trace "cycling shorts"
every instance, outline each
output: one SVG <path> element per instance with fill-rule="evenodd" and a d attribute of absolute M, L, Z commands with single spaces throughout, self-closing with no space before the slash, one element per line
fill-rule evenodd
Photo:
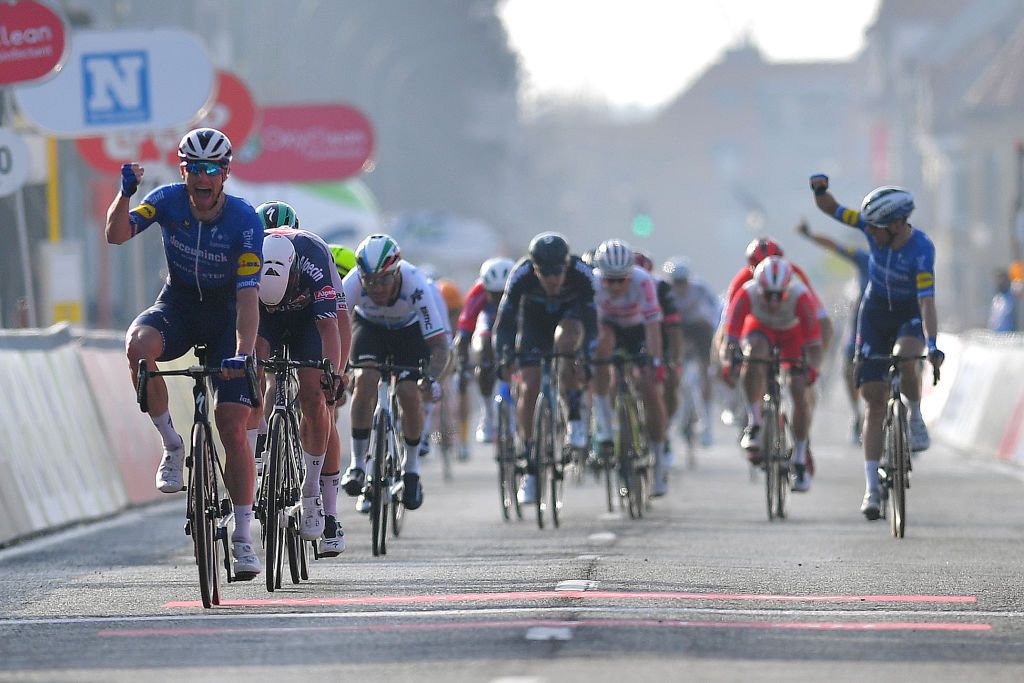
<path fill-rule="evenodd" d="M 705 321 L 699 321 L 697 322 L 682 322 L 681 325 L 684 339 L 691 353 L 695 353 L 699 359 L 709 359 L 711 355 L 711 349 L 714 332 L 711 325 Z"/>
<path fill-rule="evenodd" d="M 564 320 L 583 320 L 582 306 L 578 304 L 571 304 L 551 313 L 534 308 L 524 312 L 523 319 L 517 341 L 516 350 L 520 354 L 519 363 L 522 367 L 539 366 L 542 355 L 553 352 L 555 328 Z"/>
<path fill-rule="evenodd" d="M 635 325 L 623 327 L 603 322 L 602 326 L 609 329 L 614 333 L 615 339 L 615 349 L 622 351 L 629 355 L 634 355 L 647 353 L 646 342 L 646 332 L 644 324 Z"/>
<path fill-rule="evenodd" d="M 280 350 L 287 343 L 291 360 L 306 361 L 319 361 L 323 358 L 322 341 L 312 308 L 308 307 L 298 310 L 269 313 L 261 311 L 259 330 L 259 336 L 269 342 L 272 352 Z"/>
<path fill-rule="evenodd" d="M 805 344 L 805 337 L 799 323 L 786 330 L 780 330 L 767 326 L 754 316 L 748 314 L 744 321 L 741 336 L 745 340 L 754 335 L 760 335 L 767 339 L 770 345 L 780 347 L 780 358 L 789 359 L 802 358 L 803 348 Z M 783 362 L 783 367 L 791 364 Z"/>
<path fill-rule="evenodd" d="M 205 344 L 207 348 L 206 365 L 218 367 L 223 359 L 233 357 L 236 349 L 236 304 L 234 287 L 218 290 L 203 289 L 201 299 L 199 293 L 165 284 L 154 304 L 136 317 L 130 328 L 143 325 L 155 328 L 162 336 L 163 350 L 157 361 L 175 360 L 187 353 L 197 344 Z M 216 403 L 239 403 L 252 406 L 247 379 L 243 377 L 229 380 L 215 374 L 211 379 Z"/>
<path fill-rule="evenodd" d="M 858 318 L 857 335 L 857 352 L 860 357 L 891 354 L 897 340 L 906 337 L 912 337 L 924 342 L 924 337 L 920 309 L 917 299 L 894 300 L 890 311 L 889 303 L 884 299 L 876 302 L 866 297 L 862 302 Z M 856 378 L 858 387 L 867 382 L 884 381 L 888 374 L 889 364 L 886 360 L 861 360 L 857 365 Z"/>
<path fill-rule="evenodd" d="M 368 321 L 357 314 L 352 316 L 352 338 L 350 358 L 354 365 L 372 361 L 382 364 L 389 355 L 396 365 L 413 366 L 428 362 L 430 358 L 430 350 L 423 337 L 418 321 L 403 328 L 393 329 L 387 328 Z M 401 373 L 399 381 L 420 379 L 421 373 L 409 371 Z"/>

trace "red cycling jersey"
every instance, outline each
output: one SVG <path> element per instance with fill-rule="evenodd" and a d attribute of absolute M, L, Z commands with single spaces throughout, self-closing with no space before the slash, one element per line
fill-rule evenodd
<path fill-rule="evenodd" d="M 459 334 L 472 335 L 476 327 L 478 318 L 480 314 L 487 306 L 489 302 L 488 294 L 481 280 L 478 280 L 470 289 L 466 296 L 463 308 L 459 316 L 457 325 Z"/>
<path fill-rule="evenodd" d="M 726 316 L 725 327 L 729 340 L 734 341 L 757 333 L 766 337 L 771 344 L 779 346 L 782 358 L 801 358 L 805 346 L 820 341 L 821 335 L 813 297 L 808 289 L 801 282 L 793 280 L 781 300 L 775 307 L 770 307 L 756 282 L 751 281 L 744 284 L 730 302 Z"/>
<path fill-rule="evenodd" d="M 743 266 L 730 283 L 726 297 L 727 305 L 731 305 L 733 299 L 744 285 L 753 279 L 753 269 L 748 266 Z M 827 312 L 820 298 L 816 293 L 804 272 L 796 265 L 790 262 L 794 272 L 804 284 L 813 300 L 815 313 L 819 319 L 827 316 Z"/>

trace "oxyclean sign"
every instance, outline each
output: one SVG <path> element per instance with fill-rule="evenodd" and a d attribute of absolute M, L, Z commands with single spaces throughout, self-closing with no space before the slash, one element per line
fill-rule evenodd
<path fill-rule="evenodd" d="M 177 29 L 159 29 L 150 31 L 76 31 L 67 61 L 58 75 L 42 84 L 18 87 L 16 91 L 16 103 L 26 118 L 38 127 L 54 135 L 72 137 L 133 130 L 146 131 L 184 125 L 204 114 L 214 92 L 215 74 L 203 44 L 193 35 Z"/>

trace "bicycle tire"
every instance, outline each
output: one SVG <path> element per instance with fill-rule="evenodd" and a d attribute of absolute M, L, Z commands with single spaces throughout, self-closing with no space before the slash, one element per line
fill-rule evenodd
<path fill-rule="evenodd" d="M 549 397 L 545 394 L 541 394 L 538 398 L 537 406 L 535 411 L 534 450 L 533 456 L 535 475 L 535 505 L 538 527 L 543 530 L 544 526 L 545 493 L 547 489 L 548 466 L 547 459 L 549 452 L 547 446 L 548 439 L 554 437 L 550 433 L 553 429 L 553 419 Z"/>
<path fill-rule="evenodd" d="M 214 599 L 219 593 L 219 573 L 216 555 L 215 521 L 211 519 L 210 506 L 218 504 L 211 495 L 212 467 L 212 458 L 208 451 L 211 442 L 207 427 L 201 423 L 193 425 L 192 440 L 192 464 L 191 473 L 193 481 L 191 523 L 203 608 L 209 608 L 215 604 Z"/>
<path fill-rule="evenodd" d="M 775 483 L 776 487 L 776 518 L 785 519 L 788 515 L 788 503 L 791 484 L 790 478 L 789 455 L 789 445 L 787 441 L 787 419 L 784 412 L 780 411 L 777 418 L 777 428 L 775 433 L 776 443 L 774 450 L 775 455 L 774 462 L 776 469 Z"/>
<path fill-rule="evenodd" d="M 630 438 L 629 461 L 631 488 L 630 488 L 629 503 L 635 514 L 635 519 L 642 519 L 646 508 L 646 495 L 647 489 L 646 482 L 648 469 L 645 456 L 645 446 L 642 432 L 643 426 L 637 399 L 630 393 L 626 402 L 627 422 L 628 427 L 627 432 Z"/>
<path fill-rule="evenodd" d="M 773 521 L 776 516 L 776 498 L 778 490 L 778 471 L 775 450 L 777 446 L 777 439 L 776 432 L 778 424 L 776 413 L 776 407 L 774 401 L 765 400 L 762 409 L 761 446 L 762 456 L 765 472 L 765 488 L 767 511 L 769 521 Z"/>
<path fill-rule="evenodd" d="M 619 494 L 620 500 L 626 508 L 631 518 L 636 518 L 636 510 L 632 500 L 635 495 L 636 484 L 634 480 L 633 458 L 634 440 L 630 423 L 630 412 L 627 404 L 629 400 L 628 394 L 619 391 L 616 396 L 616 414 L 618 429 L 616 436 L 616 459 L 619 476 Z"/>
<path fill-rule="evenodd" d="M 892 508 L 891 523 L 891 530 L 893 537 L 899 539 L 905 537 L 906 519 L 906 500 L 908 467 L 910 456 L 907 436 L 908 422 L 906 407 L 901 400 L 891 402 L 894 407 L 893 427 L 890 431 L 892 448 L 891 457 L 891 470 L 892 486 L 890 502 Z"/>
<path fill-rule="evenodd" d="M 392 398 L 391 423 L 391 438 L 389 452 L 389 475 L 387 482 L 389 492 L 393 491 L 398 480 L 402 474 L 402 460 L 399 449 L 403 447 L 404 437 L 401 428 L 399 406 L 396 393 Z M 400 535 L 404 518 L 405 509 L 401 493 L 389 495 L 388 503 L 392 534 L 396 539 Z"/>
<path fill-rule="evenodd" d="M 280 574 L 282 567 L 282 552 L 284 548 L 284 535 L 281 523 L 281 517 L 284 499 L 282 489 L 282 469 L 287 441 L 286 427 L 283 416 L 276 411 L 271 417 L 268 427 L 268 439 L 267 461 L 265 465 L 266 509 L 265 532 L 265 578 L 268 592 L 272 592 L 281 585 Z"/>
<path fill-rule="evenodd" d="M 385 459 L 387 431 L 386 418 L 383 412 L 378 413 L 372 437 L 374 445 L 373 454 L 372 473 L 369 490 L 371 497 L 371 505 L 370 510 L 371 526 L 372 554 L 377 557 L 386 553 L 386 526 L 384 496 Z"/>
<path fill-rule="evenodd" d="M 509 418 L 506 407 L 504 402 L 499 400 L 496 404 L 497 421 L 495 438 L 496 452 L 496 458 L 498 465 L 498 478 L 499 496 L 502 512 L 502 516 L 505 521 L 510 521 L 511 519 L 516 491 L 511 488 L 514 477 L 514 453 L 510 452 L 509 433 L 510 429 Z M 513 471 L 510 473 L 510 464 Z"/>
<path fill-rule="evenodd" d="M 302 566 L 302 540 L 300 534 L 301 516 L 296 517 L 301 499 L 301 481 L 304 469 L 304 464 L 297 423 L 294 413 L 289 413 L 287 417 L 287 451 L 288 457 L 284 473 L 283 490 L 287 498 L 283 503 L 285 509 L 293 512 L 289 517 L 285 534 L 289 571 L 292 584 L 299 584 L 304 570 Z"/>

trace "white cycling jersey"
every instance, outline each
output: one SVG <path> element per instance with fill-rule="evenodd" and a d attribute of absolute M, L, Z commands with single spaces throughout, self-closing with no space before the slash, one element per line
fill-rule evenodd
<path fill-rule="evenodd" d="M 390 303 L 383 305 L 376 304 L 371 300 L 361 282 L 358 269 L 354 269 L 347 274 L 343 281 L 343 288 L 347 305 L 352 313 L 371 323 L 390 329 L 402 329 L 418 322 L 424 339 L 430 339 L 445 333 L 445 324 L 447 317 L 444 308 L 438 308 L 437 302 L 425 277 L 416 267 L 406 261 L 402 260 L 399 265 L 401 284 L 397 297 Z"/>
<path fill-rule="evenodd" d="M 594 270 L 597 289 L 595 300 L 599 322 L 611 324 L 622 328 L 662 321 L 663 314 L 658 301 L 655 282 L 648 272 L 639 266 L 634 266 L 627 286 L 619 296 L 613 297 L 601 278 L 600 268 Z"/>
<path fill-rule="evenodd" d="M 717 325 L 722 314 L 722 306 L 718 298 L 708 285 L 701 280 L 690 278 L 685 294 L 680 296 L 678 288 L 673 288 L 675 299 L 681 322 L 685 324 L 691 324 L 705 322 L 713 327 Z"/>
<path fill-rule="evenodd" d="M 451 343 L 453 338 L 448 307 L 441 292 L 436 280 L 427 280 L 430 292 L 434 300 L 435 304 L 441 312 L 445 330 L 449 344 Z"/>

